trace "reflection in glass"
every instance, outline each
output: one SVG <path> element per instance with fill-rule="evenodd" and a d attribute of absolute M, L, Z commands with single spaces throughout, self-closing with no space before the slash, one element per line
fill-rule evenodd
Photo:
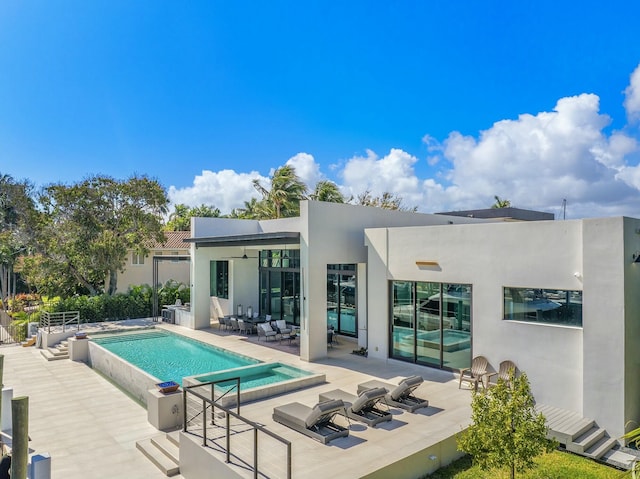
<path fill-rule="evenodd" d="M 395 358 L 405 359 L 413 361 L 415 359 L 414 346 L 414 320 L 415 306 L 412 283 L 408 282 L 394 281 L 392 284 L 392 308 L 391 343 L 391 356 Z"/>
<path fill-rule="evenodd" d="M 504 319 L 575 326 L 582 326 L 582 291 L 576 291 L 549 289 L 504 287 Z"/>
<path fill-rule="evenodd" d="M 338 333 L 349 336 L 357 337 L 357 295 L 356 264 L 331 264 L 327 266 L 327 327 L 333 327 Z"/>

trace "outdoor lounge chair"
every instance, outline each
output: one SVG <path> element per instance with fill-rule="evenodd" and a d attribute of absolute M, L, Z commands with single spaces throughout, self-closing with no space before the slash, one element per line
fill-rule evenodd
<path fill-rule="evenodd" d="M 340 389 L 336 389 L 319 394 L 319 401 L 335 400 L 339 399 L 343 401 L 345 405 L 345 412 L 347 417 L 356 421 L 362 422 L 371 427 L 373 427 L 382 422 L 392 420 L 392 414 L 387 410 L 382 410 L 377 406 L 384 401 L 387 391 L 385 388 L 374 388 L 361 391 L 357 396 Z"/>
<path fill-rule="evenodd" d="M 385 400 L 388 405 L 400 408 L 412 413 L 419 409 L 428 407 L 429 400 L 418 398 L 412 394 L 424 381 L 422 377 L 417 375 L 408 377 L 403 379 L 396 385 L 389 384 L 378 380 L 372 380 L 358 385 L 358 395 L 364 390 L 379 388 L 384 388 L 388 391 L 385 396 Z"/>
<path fill-rule="evenodd" d="M 277 331 L 281 336 L 285 335 L 289 335 L 292 331 L 292 328 L 288 327 L 288 326 L 285 320 L 276 320 L 276 325 Z"/>
<path fill-rule="evenodd" d="M 231 317 L 230 320 L 230 328 L 232 332 L 236 332 L 237 330 L 239 333 L 239 326 L 238 321 L 235 317 Z"/>
<path fill-rule="evenodd" d="M 511 379 L 511 370 L 515 376 L 517 369 L 516 364 L 509 360 L 501 361 L 498 372 L 495 372 L 486 374 L 486 387 L 492 387 L 497 385 L 497 381 L 501 379 L 509 384 Z M 496 376 L 495 382 L 491 382 L 492 378 Z"/>
<path fill-rule="evenodd" d="M 472 359 L 472 364 L 470 368 L 465 368 L 460 370 L 459 386 L 459 390 L 463 381 L 473 385 L 474 389 L 476 391 L 480 382 L 484 388 L 485 387 L 484 378 L 487 373 L 488 361 L 484 356 L 477 356 Z"/>
<path fill-rule="evenodd" d="M 348 429 L 334 423 L 333 419 L 337 413 L 344 414 L 344 410 L 345 406 L 342 400 L 331 400 L 320 402 L 313 407 L 309 407 L 303 404 L 296 402 L 283 405 L 274 408 L 272 418 L 275 421 L 310 437 L 324 444 L 340 437 L 347 437 L 349 433 Z"/>
<path fill-rule="evenodd" d="M 269 323 L 261 323 L 257 325 L 258 337 L 258 341 L 262 337 L 264 337 L 266 342 L 271 336 L 275 341 L 277 334 L 277 332 L 272 329 Z"/>

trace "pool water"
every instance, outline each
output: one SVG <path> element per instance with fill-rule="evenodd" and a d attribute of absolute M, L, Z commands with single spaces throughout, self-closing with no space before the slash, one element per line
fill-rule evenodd
<path fill-rule="evenodd" d="M 215 373 L 195 377 L 198 382 L 204 383 L 223 380 L 216 385 L 222 388 L 230 388 L 235 386 L 236 382 L 235 380 L 224 381 L 224 379 L 232 377 L 240 377 L 240 389 L 245 390 L 265 386 L 284 381 L 312 376 L 310 372 L 290 366 L 279 363 L 262 364 L 234 370 Z"/>
<path fill-rule="evenodd" d="M 93 341 L 109 351 L 160 380 L 161 382 L 174 381 L 182 385 L 183 377 L 257 364 L 262 361 L 241 355 L 194 340 L 164 331 L 153 330 L 144 332 L 113 335 L 102 338 L 94 336 Z"/>

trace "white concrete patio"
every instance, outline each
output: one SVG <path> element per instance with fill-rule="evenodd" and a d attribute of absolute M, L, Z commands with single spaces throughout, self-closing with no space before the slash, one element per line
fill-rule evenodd
<path fill-rule="evenodd" d="M 296 346 L 285 343 L 266 346 L 244 336 L 219 332 L 215 329 L 196 331 L 168 324 L 154 323 L 158 327 L 166 328 L 196 339 L 265 361 L 278 361 L 326 375 L 326 384 L 259 401 L 242 406 L 241 414 L 251 420 L 260 423 L 293 443 L 293 478 L 300 479 L 321 477 L 385 477 L 383 469 L 407 456 L 424 465 L 424 474 L 439 466 L 440 456 L 420 452 L 455 434 L 469 422 L 471 393 L 467 390 L 459 390 L 456 376 L 451 373 L 395 361 L 388 361 L 361 357 L 350 354 L 356 345 L 341 337 L 339 345 L 329 350 L 329 357 L 321 362 L 310 363 L 299 360 Z M 30 446 L 38 453 L 48 452 L 52 458 L 53 478 L 104 478 L 117 476 L 131 478 L 165 478 L 135 447 L 136 441 L 159 434 L 147 421 L 146 410 L 131 399 L 122 391 L 82 363 L 75 363 L 69 360 L 46 361 L 37 349 L 6 345 L 0 351 L 4 356 L 4 385 L 14 388 L 14 396 L 27 395 L 30 399 Z M 374 429 L 352 422 L 349 438 L 339 439 L 326 446 L 271 420 L 273 406 L 295 401 L 310 405 L 316 404 L 320 392 L 341 388 L 354 393 L 358 383 L 374 378 L 396 384 L 400 378 L 419 373 L 426 380 L 416 394 L 430 400 L 430 407 L 414 415 L 394 410 L 394 421 Z M 98 328 L 103 332 L 107 325 L 101 324 Z M 90 335 L 92 328 L 83 327 Z"/>

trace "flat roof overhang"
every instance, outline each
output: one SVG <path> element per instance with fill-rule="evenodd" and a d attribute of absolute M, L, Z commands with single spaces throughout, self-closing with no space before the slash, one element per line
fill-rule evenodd
<path fill-rule="evenodd" d="M 275 233 L 264 233 L 236 235 L 188 238 L 182 241 L 195 244 L 196 248 L 205 247 L 238 246 L 262 246 L 288 244 L 300 244 L 300 232 L 277 232 Z"/>

